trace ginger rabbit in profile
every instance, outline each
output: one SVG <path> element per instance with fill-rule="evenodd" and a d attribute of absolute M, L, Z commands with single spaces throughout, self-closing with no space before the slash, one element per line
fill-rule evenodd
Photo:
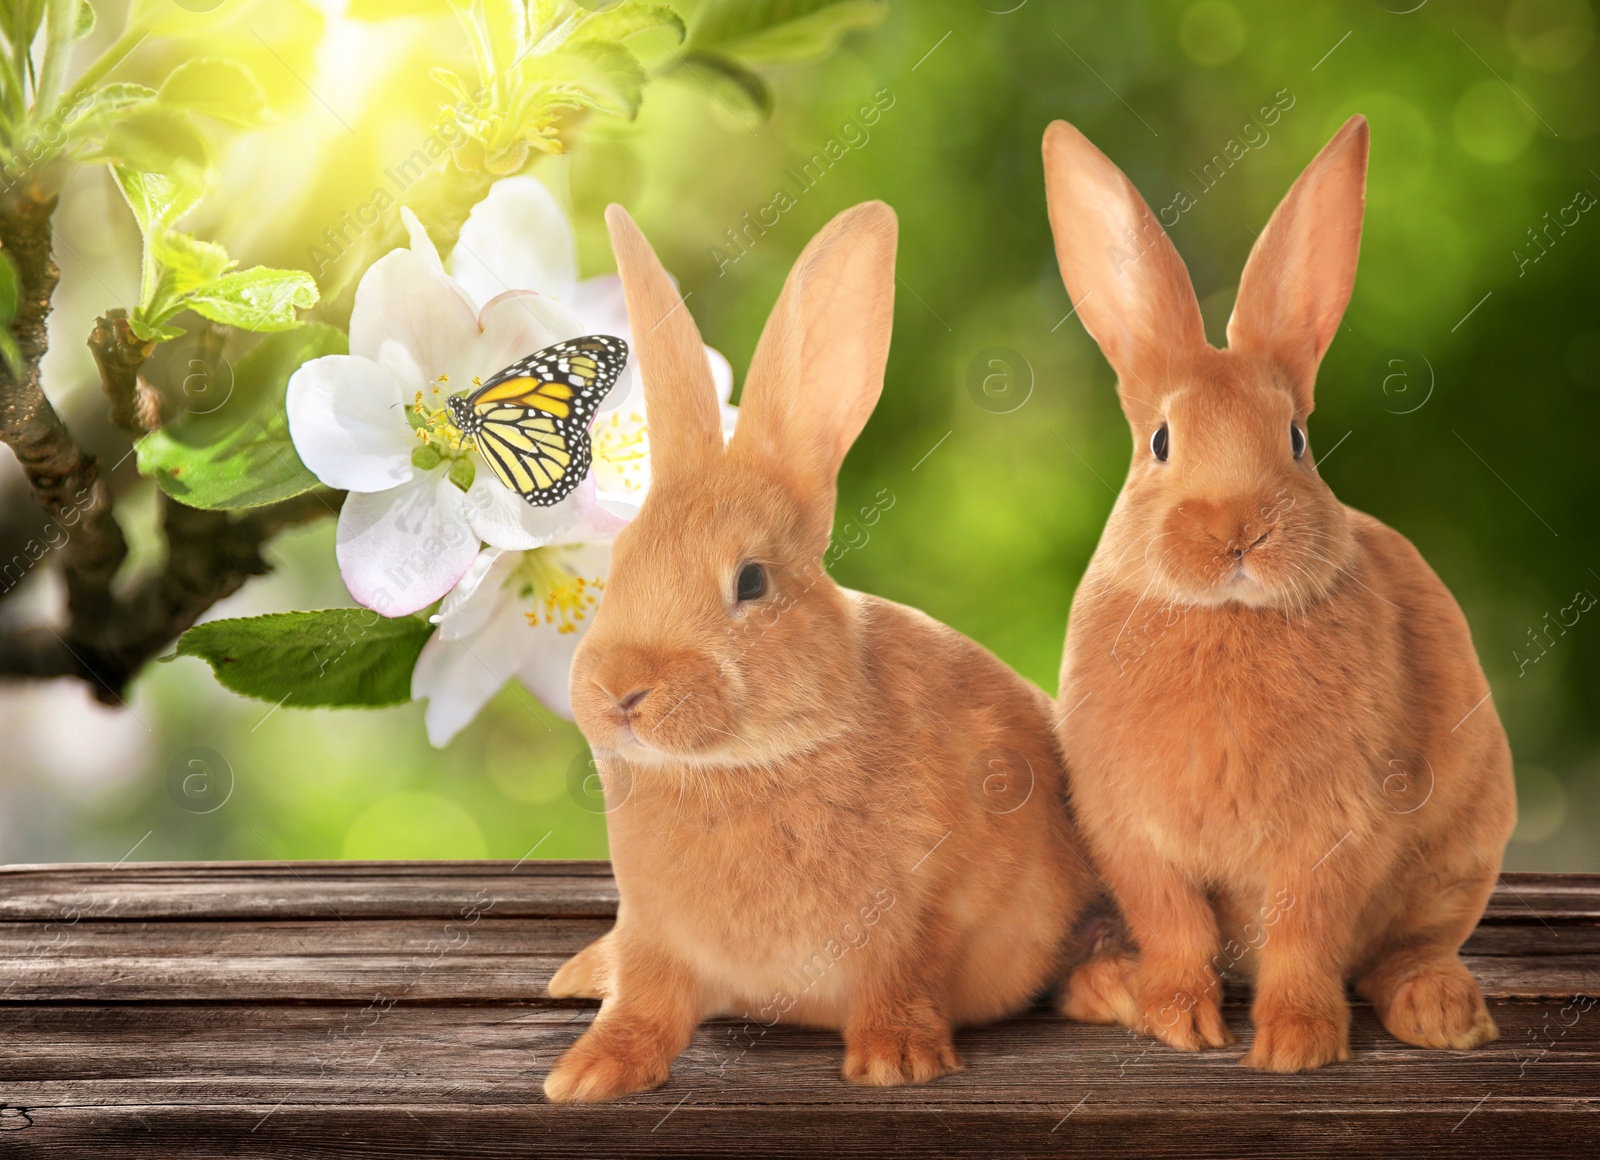
<path fill-rule="evenodd" d="M 1069 818 L 1050 699 L 975 643 L 915 610 L 839 587 L 822 568 L 834 518 L 837 471 L 881 394 L 891 334 L 897 223 L 890 208 L 874 201 L 841 213 L 799 257 L 755 350 L 734 435 L 725 445 L 714 387 L 694 320 L 632 219 L 617 205 L 606 214 L 627 300 L 648 411 L 652 484 L 637 518 L 617 536 L 605 595 L 573 661 L 572 704 L 607 785 L 609 842 L 620 898 L 616 927 L 557 972 L 550 993 L 602 998 L 595 1021 L 550 1071 L 543 1090 L 555 1102 L 597 1101 L 662 1084 L 703 1018 L 726 1013 L 766 1026 L 782 1021 L 842 1030 L 846 1078 L 872 1085 L 922 1083 L 960 1068 L 951 1028 L 1012 1014 L 1057 980 L 1074 957 L 1073 929 L 1100 893 Z"/>
<path fill-rule="evenodd" d="M 1062 275 L 1079 317 L 1112 366 L 1133 438 L 1132 466 L 1072 607 L 1060 688 L 1063 743 L 1081 828 L 1138 944 L 1121 1019 L 1183 1050 L 1229 1043 L 1221 1012 L 1219 972 L 1252 973 L 1254 1039 L 1244 1064 L 1269 1071 L 1305 1070 L 1348 1057 L 1348 980 L 1393 1036 L 1415 1045 L 1461 1049 L 1493 1040 L 1497 1028 L 1457 950 L 1483 913 L 1516 817 L 1511 755 L 1461 609 L 1404 536 L 1339 502 L 1319 474 L 1308 427 L 1316 373 L 1352 294 L 1364 205 L 1368 125 L 1358 116 L 1344 125 L 1293 185 L 1249 254 L 1223 350 L 1207 345 L 1196 295 L 1176 249 L 1128 178 L 1072 125 L 1056 121 L 1043 138 L 1049 215 Z"/>

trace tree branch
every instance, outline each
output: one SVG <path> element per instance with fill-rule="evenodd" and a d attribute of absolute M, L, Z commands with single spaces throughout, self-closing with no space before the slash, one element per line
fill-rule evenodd
<path fill-rule="evenodd" d="M 58 522 L 76 526 L 76 532 L 60 554 L 73 624 L 92 634 L 110 615 L 109 583 L 127 555 L 126 541 L 112 514 L 110 493 L 99 478 L 97 461 L 79 448 L 42 390 L 40 364 L 48 346 L 47 321 L 59 273 L 51 254 L 51 217 L 57 201 L 54 196 L 41 198 L 24 189 L 0 210 L 0 245 L 9 255 L 18 272 L 21 294 L 13 329 L 24 367 L 20 380 L 6 368 L 0 368 L 0 439 L 13 449 L 39 504 Z"/>
<path fill-rule="evenodd" d="M 49 628 L 31 627 L 0 635 L 0 678 L 75 676 L 92 683 L 97 697 L 106 703 L 118 703 L 131 677 L 218 601 L 237 591 L 249 578 L 271 570 L 260 551 L 265 542 L 284 529 L 337 512 L 345 493 L 319 489 L 241 514 L 196 510 L 163 496 L 163 523 L 169 550 L 165 567 L 120 600 L 106 596 L 115 614 L 93 634 L 83 633 L 75 619 L 62 634 Z"/>
<path fill-rule="evenodd" d="M 116 704 L 133 675 L 209 608 L 270 567 L 261 554 L 262 544 L 282 529 L 336 512 L 345 494 L 320 489 L 245 513 L 202 511 L 161 496 L 168 555 L 163 569 L 120 598 L 111 585 L 128 552 L 124 536 L 112 513 L 112 497 L 94 457 L 81 449 L 42 390 L 40 364 L 47 348 L 47 321 L 59 273 L 51 255 L 53 198 L 25 191 L 0 202 L 0 242 L 18 271 L 21 295 L 13 330 L 25 369 L 19 379 L 0 363 L 0 439 L 13 450 L 36 499 L 49 518 L 44 541 L 30 540 L 23 556 L 0 561 L 0 595 L 14 587 L 49 552 L 58 561 L 67 587 L 67 624 L 60 630 L 43 625 L 0 631 L 0 677 L 78 677 L 92 683 L 99 700 Z M 90 341 L 118 425 L 137 434 L 160 424 L 159 398 L 138 374 L 151 349 L 131 335 L 124 313 L 115 310 L 98 320 Z"/>
<path fill-rule="evenodd" d="M 162 419 L 159 394 L 140 375 L 141 368 L 154 348 L 154 343 L 140 341 L 130 330 L 125 310 L 116 307 L 97 320 L 88 343 L 100 372 L 103 386 L 111 404 L 111 420 L 119 427 L 139 436 L 161 425 Z"/>

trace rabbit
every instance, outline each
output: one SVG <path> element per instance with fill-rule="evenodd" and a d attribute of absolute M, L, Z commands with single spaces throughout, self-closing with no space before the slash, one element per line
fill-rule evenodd
<path fill-rule="evenodd" d="M 697 325 L 636 224 L 619 205 L 607 210 L 648 405 L 653 481 L 639 514 L 617 537 L 604 595 L 572 662 L 572 707 L 607 786 L 609 842 L 620 898 L 615 928 L 560 969 L 549 993 L 601 997 L 599 1014 L 543 1081 L 554 1102 L 596 1102 L 661 1085 L 702 1019 L 723 1013 L 747 1020 L 740 1042 L 781 1021 L 843 1031 L 845 1079 L 870 1086 L 922 1083 L 961 1069 L 951 1029 L 1020 1011 L 1079 959 L 1073 936 L 1102 894 L 1069 817 L 1050 698 L 975 643 L 913 609 L 839 587 L 822 568 L 834 517 L 837 471 L 880 396 L 890 340 L 898 221 L 887 205 L 873 201 L 842 212 L 809 243 L 790 274 L 753 355 L 736 430 L 725 444 Z"/>
<path fill-rule="evenodd" d="M 1187 1051 L 1231 1043 L 1221 1012 L 1220 973 L 1254 975 L 1254 1039 L 1242 1064 L 1271 1072 L 1303 1071 L 1348 1058 L 1348 981 L 1395 1038 L 1422 1047 L 1466 1049 L 1492 1041 L 1498 1031 L 1458 950 L 1485 909 L 1516 814 L 1510 750 L 1461 611 L 1445 586 L 1403 535 L 1339 502 L 1318 473 L 1308 430 L 1316 372 L 1352 294 L 1363 214 L 1369 128 L 1359 115 L 1348 120 L 1295 182 L 1252 247 L 1221 351 L 1207 344 L 1197 299 L 1181 257 L 1132 183 L 1078 129 L 1059 120 L 1042 141 L 1049 217 L 1061 273 L 1078 315 L 1114 370 L 1134 445 L 1129 473 L 1072 605 L 1059 690 L 1063 742 L 1080 828 L 1139 949 L 1125 960 L 1129 1025 Z"/>

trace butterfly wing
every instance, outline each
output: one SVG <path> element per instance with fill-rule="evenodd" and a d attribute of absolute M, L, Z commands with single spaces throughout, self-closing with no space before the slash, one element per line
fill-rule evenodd
<path fill-rule="evenodd" d="M 619 338 L 595 334 L 556 344 L 518 361 L 484 382 L 467 400 L 477 421 L 476 444 L 500 481 L 535 505 L 548 506 L 568 496 L 588 473 L 592 461 L 588 423 L 626 365 L 627 345 Z"/>

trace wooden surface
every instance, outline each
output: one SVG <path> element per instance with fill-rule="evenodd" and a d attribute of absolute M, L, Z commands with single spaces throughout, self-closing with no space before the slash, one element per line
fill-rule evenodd
<path fill-rule="evenodd" d="M 543 998 L 552 970 L 611 924 L 617 894 L 604 863 L 335 863 L 14 867 L 0 874 L 0 1157 L 467 1157 L 691 1155 L 978 1156 L 1600 1156 L 1600 929 L 1600 876 L 1508 875 L 1467 950 L 1502 1030 L 1500 1041 L 1470 1054 L 1411 1049 L 1384 1035 L 1365 1006 L 1355 1006 L 1352 1062 L 1302 1076 L 1264 1076 L 1236 1066 L 1251 1037 L 1243 993 L 1232 993 L 1228 1017 L 1241 1042 L 1230 1050 L 1185 1056 L 1117 1029 L 1072 1025 L 1044 1011 L 957 1036 L 969 1070 L 922 1088 L 863 1090 L 839 1080 L 840 1039 L 820 1032 L 705 1024 L 664 1089 L 600 1107 L 550 1107 L 538 1092 L 544 1072 L 592 1018 L 594 1005 Z"/>

